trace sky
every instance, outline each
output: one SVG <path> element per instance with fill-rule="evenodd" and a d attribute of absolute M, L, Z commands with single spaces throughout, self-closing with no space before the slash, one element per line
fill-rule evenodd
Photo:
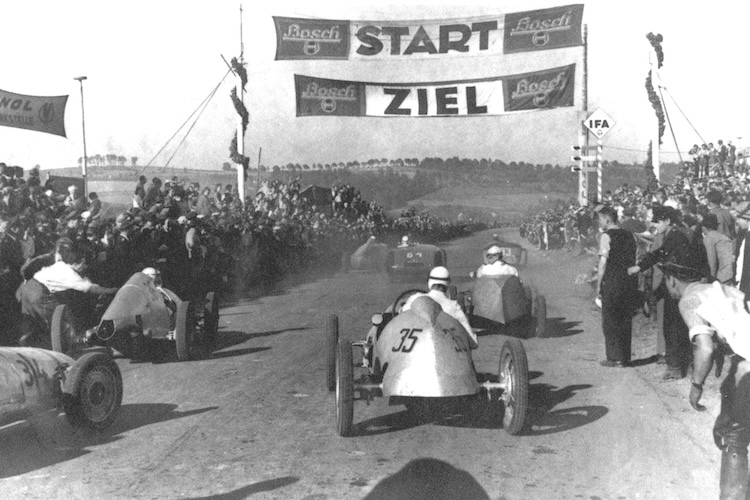
<path fill-rule="evenodd" d="M 0 89 L 27 95 L 69 95 L 65 118 L 67 138 L 0 126 L 0 161 L 28 168 L 38 165 L 45 169 L 75 166 L 83 151 L 80 85 L 72 78 L 83 75 L 87 153 L 137 157 L 140 165 L 217 169 L 229 160 L 229 144 L 238 122 L 228 94 L 235 84 L 225 62 L 240 53 L 240 2 L 223 0 L 37 1 L 9 0 L 3 4 L 0 43 L 3 49 Z M 487 16 L 575 3 L 546 0 L 476 2 L 471 5 L 443 2 L 426 5 L 407 0 L 397 4 L 319 1 L 315 2 L 247 2 L 243 5 L 242 38 L 249 77 L 245 102 L 251 115 L 244 146 L 254 169 L 260 152 L 263 165 L 323 163 L 386 158 L 460 157 L 568 165 L 583 116 L 579 82 L 575 107 L 497 117 L 424 118 L 295 117 L 294 74 L 368 82 L 428 82 L 493 77 L 559 66 L 584 59 L 581 47 L 540 52 L 515 63 L 495 56 L 411 61 L 275 61 L 275 34 L 272 16 L 357 20 L 432 20 Z M 660 73 L 667 107 L 678 145 L 668 132 L 663 139 L 662 161 L 678 161 L 677 149 L 686 152 L 694 143 L 727 141 L 750 146 L 750 100 L 742 95 L 750 68 L 745 60 L 749 42 L 741 20 L 750 18 L 750 3 L 724 0 L 694 2 L 593 0 L 585 3 L 583 22 L 588 26 L 588 113 L 600 107 L 616 122 L 603 139 L 605 159 L 641 163 L 657 124 L 644 87 L 651 49 L 645 35 L 650 32 L 663 34 L 664 65 Z M 215 93 L 179 149 L 193 113 L 216 88 Z"/>

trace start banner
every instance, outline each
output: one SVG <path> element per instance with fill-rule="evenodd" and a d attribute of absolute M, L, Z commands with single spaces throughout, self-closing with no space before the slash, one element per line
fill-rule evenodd
<path fill-rule="evenodd" d="M 397 21 L 355 21 L 273 17 L 277 35 L 276 60 L 334 59 L 371 60 L 458 57 L 504 54 L 561 48 L 582 45 L 582 29 L 583 3 L 538 10 L 521 12 L 490 17 L 437 20 Z"/>
<path fill-rule="evenodd" d="M 297 116 L 359 116 L 382 117 L 440 117 L 463 116 L 493 116 L 513 112 L 549 109 L 574 105 L 575 77 L 575 64 L 531 73 L 501 77 L 458 81 L 423 83 L 371 83 L 325 79 L 295 74 L 295 83 Z"/>
<path fill-rule="evenodd" d="M 47 133 L 66 137 L 64 118 L 65 109 L 68 96 L 33 96 L 18 94 L 0 90 L 0 126 L 4 126 L 24 129 Z"/>

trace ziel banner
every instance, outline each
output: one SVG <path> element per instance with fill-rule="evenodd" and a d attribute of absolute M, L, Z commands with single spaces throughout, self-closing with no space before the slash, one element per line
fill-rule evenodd
<path fill-rule="evenodd" d="M 527 74 L 474 80 L 422 83 L 371 83 L 325 79 L 295 74 L 297 116 L 359 116 L 382 117 L 441 117 L 464 116 L 494 116 L 512 112 L 549 109 L 574 105 L 574 87 L 575 63 L 567 66 Z"/>
<path fill-rule="evenodd" d="M 482 55 L 500 55 L 510 53 L 568 47 L 582 44 L 581 35 L 583 4 L 494 16 L 437 20 L 397 21 L 351 21 L 274 17 L 277 40 L 276 60 L 303 59 L 337 59 L 372 60 L 456 57 L 470 57 Z"/>
<path fill-rule="evenodd" d="M 64 121 L 64 113 L 68 96 L 29 96 L 0 90 L 0 126 L 4 126 L 24 129 L 47 133 L 66 137 Z"/>

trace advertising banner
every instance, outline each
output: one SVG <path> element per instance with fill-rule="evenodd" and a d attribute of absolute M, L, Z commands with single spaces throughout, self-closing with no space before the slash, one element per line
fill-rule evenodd
<path fill-rule="evenodd" d="M 0 90 L 0 126 L 12 127 L 47 133 L 66 137 L 64 118 L 65 109 L 68 96 L 33 96 L 18 94 Z"/>
<path fill-rule="evenodd" d="M 553 49 L 581 45 L 583 4 L 501 15 L 441 20 L 391 21 L 353 21 L 274 17 L 277 41 L 276 60 L 342 59 L 361 60 L 406 60 L 422 58 L 468 57 Z"/>
<path fill-rule="evenodd" d="M 297 116 L 359 116 L 382 117 L 422 117 L 495 116 L 511 112 L 549 109 L 574 105 L 574 89 L 575 63 L 567 66 L 519 75 L 471 80 L 423 83 L 371 83 L 325 79 L 295 74 Z"/>

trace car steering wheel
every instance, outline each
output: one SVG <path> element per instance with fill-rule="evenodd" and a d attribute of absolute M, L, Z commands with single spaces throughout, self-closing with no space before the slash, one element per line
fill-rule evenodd
<path fill-rule="evenodd" d="M 400 294 L 396 299 L 392 305 L 392 310 L 394 317 L 400 312 L 397 308 L 399 303 L 404 299 L 413 294 L 418 293 L 428 293 L 422 289 L 408 289 Z"/>

